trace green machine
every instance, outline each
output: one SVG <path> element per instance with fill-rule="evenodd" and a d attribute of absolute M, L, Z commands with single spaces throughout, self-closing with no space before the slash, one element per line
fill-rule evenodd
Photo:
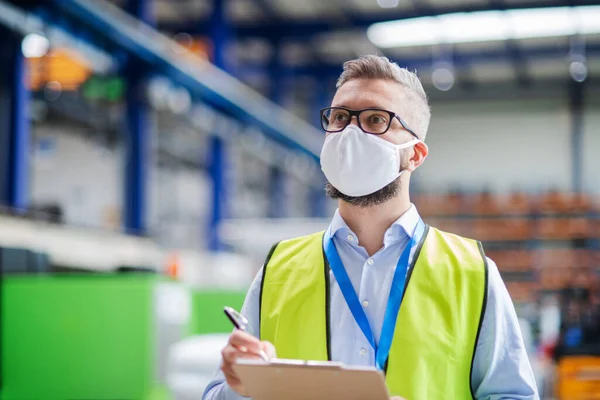
<path fill-rule="evenodd" d="M 64 400 L 93 399 L 170 400 L 165 384 L 166 362 L 169 346 L 187 335 L 216 332 L 227 332 L 232 329 L 222 313 L 223 305 L 240 307 L 244 294 L 237 292 L 193 292 L 183 285 L 153 274 L 136 273 L 124 274 L 89 274 L 24 275 L 3 275 L 1 295 L 1 363 L 0 400 Z"/>
<path fill-rule="evenodd" d="M 193 335 L 216 333 L 231 332 L 233 328 L 231 323 L 224 315 L 223 310 L 225 306 L 233 307 L 238 310 L 241 310 L 245 296 L 245 292 L 226 290 L 192 291 L 192 313 L 189 326 L 190 330 L 189 333 Z"/>

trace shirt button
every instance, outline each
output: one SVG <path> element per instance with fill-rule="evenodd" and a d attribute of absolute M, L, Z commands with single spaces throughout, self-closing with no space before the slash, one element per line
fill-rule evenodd
<path fill-rule="evenodd" d="M 360 350 L 360 355 L 362 356 L 366 356 L 367 352 L 367 350 L 363 348 Z"/>
<path fill-rule="evenodd" d="M 369 258 L 367 261 L 367 262 L 369 265 L 373 265 L 374 262 L 372 258 Z"/>
<path fill-rule="evenodd" d="M 351 242 L 352 242 L 354 238 L 353 237 L 352 235 L 348 235 L 347 240 Z"/>
<path fill-rule="evenodd" d="M 369 306 L 369 302 L 366 300 L 365 299 L 362 303 L 363 307 L 367 308 Z"/>

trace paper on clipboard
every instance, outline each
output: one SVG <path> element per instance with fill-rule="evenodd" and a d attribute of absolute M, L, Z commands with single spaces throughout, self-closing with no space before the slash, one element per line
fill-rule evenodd
<path fill-rule="evenodd" d="M 253 400 L 303 400 L 307 399 L 316 400 L 388 400 L 389 396 L 385 383 L 384 374 L 374 368 L 345 366 L 341 363 L 332 362 L 274 359 L 269 362 L 253 359 L 239 359 L 234 365 L 234 369 L 251 396 Z"/>

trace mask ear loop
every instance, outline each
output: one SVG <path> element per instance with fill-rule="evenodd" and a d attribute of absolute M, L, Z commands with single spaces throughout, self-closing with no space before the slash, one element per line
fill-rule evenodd
<path fill-rule="evenodd" d="M 399 150 L 405 149 L 416 145 L 417 144 L 421 142 L 422 141 L 418 139 L 414 139 L 410 141 L 399 145 L 396 145 L 396 148 Z"/>
<path fill-rule="evenodd" d="M 410 141 L 399 145 L 396 145 L 396 149 L 398 150 L 398 154 L 399 172 L 397 177 L 395 178 L 398 179 L 402 174 L 402 173 L 406 171 L 405 169 L 402 169 L 402 157 L 399 150 L 403 150 L 411 147 L 421 142 L 422 141 L 418 139 L 414 139 Z"/>
<path fill-rule="evenodd" d="M 413 146 L 422 141 L 418 139 L 414 139 L 408 142 L 400 144 L 397 144 L 390 142 L 375 135 L 368 134 L 364 133 L 371 139 L 379 144 L 399 150 Z"/>

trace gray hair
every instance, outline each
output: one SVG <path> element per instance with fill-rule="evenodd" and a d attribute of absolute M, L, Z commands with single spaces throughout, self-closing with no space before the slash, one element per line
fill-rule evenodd
<path fill-rule="evenodd" d="M 416 74 L 405 68 L 401 68 L 397 63 L 392 62 L 386 57 L 374 55 L 367 55 L 359 58 L 345 62 L 343 66 L 343 70 L 337 82 L 336 88 L 340 88 L 345 83 L 351 80 L 360 79 L 378 79 L 391 81 L 399 83 L 407 89 L 410 103 L 409 109 L 405 111 L 409 114 L 400 116 L 405 119 L 421 140 L 425 140 L 430 121 L 431 115 L 428 99 L 422 84 Z"/>

